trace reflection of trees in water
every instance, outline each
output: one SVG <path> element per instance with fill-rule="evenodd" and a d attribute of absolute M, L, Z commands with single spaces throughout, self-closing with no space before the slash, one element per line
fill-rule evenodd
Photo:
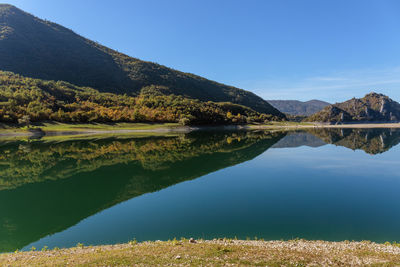
<path fill-rule="evenodd" d="M 150 192 L 154 192 L 175 184 L 202 176 L 215 171 L 252 159 L 265 151 L 275 144 L 279 147 L 294 147 L 300 145 L 319 146 L 319 141 L 303 133 L 291 133 L 288 138 L 282 139 L 287 134 L 281 133 L 241 132 L 220 133 L 212 132 L 204 133 L 198 132 L 176 137 L 141 138 L 85 140 L 47 143 L 42 141 L 0 143 L 0 182 L 3 190 L 0 190 L 0 251 L 12 251 L 23 247 L 47 235 L 61 231 L 96 213 L 128 199 Z M 381 153 L 398 144 L 400 139 L 400 131 L 387 129 L 311 129 L 306 131 L 326 142 L 354 149 L 362 149 L 371 154 Z"/>
<path fill-rule="evenodd" d="M 123 201 L 149 192 L 153 192 L 181 182 L 196 178 L 221 169 L 252 159 L 262 153 L 282 138 L 284 134 L 278 133 L 238 132 L 236 133 L 194 133 L 180 137 L 129 139 L 112 139 L 77 141 L 54 143 L 33 142 L 29 143 L 16 142 L 0 145 L 1 180 L 4 190 L 0 190 L 0 251 L 15 251 L 45 236 L 67 229 L 83 219 Z"/>
<path fill-rule="evenodd" d="M 209 154 L 220 151 L 232 151 L 243 148 L 261 139 L 272 138 L 274 135 L 251 132 L 237 132 L 233 133 L 203 134 L 199 133 L 172 137 L 117 139 L 108 139 L 60 142 L 61 143 L 47 143 L 39 141 L 7 143 L 0 146 L 0 188 L 13 188 L 27 183 L 65 178 L 80 172 L 89 172 L 104 166 L 109 166 L 121 163 L 128 163 L 134 161 L 140 162 L 143 167 L 149 169 L 158 169 L 167 168 L 169 163 L 175 162 L 203 154 Z"/>

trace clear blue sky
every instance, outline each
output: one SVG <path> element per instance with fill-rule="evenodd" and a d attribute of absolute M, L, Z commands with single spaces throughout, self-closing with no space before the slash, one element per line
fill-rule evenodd
<path fill-rule="evenodd" d="M 134 57 L 155 62 L 187 72 L 195 73 L 204 77 L 252 91 L 267 99 L 292 99 L 307 100 L 315 98 L 332 102 L 345 100 L 354 96 L 359 97 L 371 91 L 375 91 L 387 94 L 400 102 L 400 1 L 392 0 L 240 0 L 92 0 L 9 0 L 7 2 L 37 16 L 63 25 L 88 38 Z"/>

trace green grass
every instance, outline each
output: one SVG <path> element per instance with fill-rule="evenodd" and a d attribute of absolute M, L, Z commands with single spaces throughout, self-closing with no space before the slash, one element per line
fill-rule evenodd
<path fill-rule="evenodd" d="M 98 138 L 97 139 L 114 137 L 119 138 L 126 138 L 133 137 L 138 138 L 156 136 L 177 136 L 177 132 L 163 130 L 176 128 L 181 125 L 174 123 L 157 124 L 135 123 L 126 123 L 104 124 L 97 123 L 89 124 L 71 124 L 47 122 L 33 125 L 32 124 L 31 129 L 37 129 L 39 128 L 47 134 L 41 137 L 41 141 L 46 142 L 76 140 L 80 140 Z M 14 125 L 0 124 L 0 141 L 5 141 L 28 140 L 32 134 L 29 131 L 28 127 L 18 127 Z"/>
<path fill-rule="evenodd" d="M 177 128 L 175 127 L 181 126 L 177 123 L 159 123 L 155 124 L 145 123 L 119 123 L 107 124 L 105 123 L 71 124 L 55 122 L 46 122 L 44 123 L 35 123 L 30 126 L 30 128 L 26 127 L 20 127 L 17 125 L 8 124 L 4 124 L 0 123 L 0 135 L 15 134 L 28 134 L 29 130 L 40 129 L 45 132 L 78 132 L 83 133 L 87 132 L 104 131 L 104 132 L 111 131 L 120 131 L 125 130 L 129 131 L 134 130 L 141 130 L 139 131 L 151 130 L 152 131 L 160 129 Z"/>
<path fill-rule="evenodd" d="M 47 136 L 43 136 L 40 140 L 42 142 L 58 142 L 84 140 L 102 139 L 109 138 L 125 139 L 126 138 L 134 138 L 157 137 L 175 137 L 179 135 L 179 133 L 169 132 L 152 132 L 138 132 L 116 133 L 107 133 L 89 134 L 85 133 L 81 134 L 72 134 Z M 21 137 L 12 137 L 15 139 L 21 140 Z M 0 141 L 4 139 L 0 136 Z"/>
<path fill-rule="evenodd" d="M 119 131 L 133 131 L 138 130 L 142 132 L 147 130 L 150 132 L 154 132 L 158 130 L 172 129 L 181 126 L 177 123 L 157 123 L 153 124 L 147 123 L 111 123 L 113 124 L 99 123 L 76 124 L 53 122 L 46 122 L 42 123 L 34 123 L 29 129 L 40 129 L 45 132 L 79 132 L 79 134 L 83 134 L 86 132 L 91 132 L 102 131 L 106 132 L 115 131 L 116 133 Z M 313 125 L 309 123 L 285 122 L 273 122 L 269 124 L 260 124 L 244 125 L 250 129 L 255 127 L 272 128 L 291 127 L 303 125 Z M 16 125 L 0 124 L 0 135 L 15 134 L 17 133 L 22 134 L 27 134 L 29 130 L 27 127 L 19 127 Z"/>
<path fill-rule="evenodd" d="M 146 123 L 117 123 L 109 124 L 101 123 L 79 124 L 72 124 L 53 122 L 47 122 L 45 123 L 35 124 L 35 127 L 39 127 L 44 131 L 82 131 L 99 130 L 103 131 L 124 130 L 147 130 L 154 129 L 176 127 L 180 125 L 177 123 L 152 124 Z"/>
<path fill-rule="evenodd" d="M 334 242 L 295 240 L 285 241 L 247 241 L 224 239 L 210 241 L 198 240 L 193 244 L 188 239 L 174 240 L 169 241 L 147 242 L 140 243 L 132 242 L 125 244 L 102 246 L 85 246 L 79 243 L 75 248 L 49 250 L 45 249 L 26 252 L 20 252 L 0 254 L 0 266 L 130 266 L 135 265 L 144 266 L 264 266 L 392 266 L 398 266 L 400 262 L 400 248 L 389 244 L 378 244 L 370 242 Z"/>

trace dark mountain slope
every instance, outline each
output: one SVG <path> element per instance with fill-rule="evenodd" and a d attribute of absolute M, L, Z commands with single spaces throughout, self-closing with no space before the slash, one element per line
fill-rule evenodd
<path fill-rule="evenodd" d="M 39 19 L 13 6 L 0 4 L 0 69 L 10 71 L 30 77 L 51 80 L 63 80 L 81 86 L 89 86 L 104 92 L 136 94 L 145 86 L 158 85 L 169 87 L 164 91 L 169 94 L 182 95 L 204 101 L 230 102 L 248 106 L 259 112 L 285 117 L 284 115 L 274 108 L 270 104 L 251 92 L 225 85 L 195 75 L 177 71 L 158 64 L 143 61 L 128 56 L 103 46 L 78 35 L 72 31 L 57 24 Z"/>
<path fill-rule="evenodd" d="M 371 93 L 362 98 L 358 99 L 354 98 L 348 101 L 328 106 L 321 111 L 305 119 L 308 121 L 333 123 L 344 122 L 394 122 L 400 120 L 400 104 L 397 102 L 384 95 L 375 93 Z"/>
<path fill-rule="evenodd" d="M 267 100 L 272 106 L 276 108 L 280 111 L 291 115 L 302 116 L 309 116 L 315 113 L 320 111 L 325 107 L 329 105 L 330 105 L 330 103 L 318 100 L 312 100 L 304 102 L 296 100 Z"/>

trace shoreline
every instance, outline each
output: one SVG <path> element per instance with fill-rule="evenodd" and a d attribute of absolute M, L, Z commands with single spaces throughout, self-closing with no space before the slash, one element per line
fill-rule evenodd
<path fill-rule="evenodd" d="M 61 125 L 58 129 L 57 124 L 43 127 L 34 125 L 35 128 L 28 130 L 9 126 L 8 129 L 4 127 L 0 128 L 0 137 L 23 137 L 64 136 L 91 135 L 114 134 L 133 134 L 154 133 L 158 134 L 171 133 L 187 133 L 195 131 L 214 131 L 225 130 L 229 131 L 244 130 L 291 130 L 306 129 L 347 128 L 359 129 L 400 128 L 400 123 L 386 123 L 344 124 L 336 125 L 315 123 L 311 124 L 295 123 L 290 122 L 288 123 L 262 124 L 258 125 L 224 125 L 192 126 L 182 126 L 175 124 L 158 124 L 132 123 L 127 126 L 116 126 L 105 124 L 93 124 L 93 126 L 86 124 L 58 124 Z"/>
<path fill-rule="evenodd" d="M 165 241 L 148 241 L 139 243 L 135 241 L 123 244 L 94 246 L 84 246 L 80 244 L 72 248 L 35 251 L 8 253 L 0 254 L 0 266 L 63 266 L 67 265 L 74 266 L 78 265 L 103 266 L 129 266 L 133 265 L 148 266 L 187 266 L 191 265 L 214 266 L 226 265 L 233 266 L 347 266 L 366 266 L 370 265 L 377 266 L 396 266 L 400 264 L 400 246 L 396 244 L 380 244 L 367 241 L 355 242 L 344 241 L 340 242 L 316 241 L 297 240 L 283 241 L 238 240 L 228 239 L 200 240 L 184 239 L 179 240 Z"/>

